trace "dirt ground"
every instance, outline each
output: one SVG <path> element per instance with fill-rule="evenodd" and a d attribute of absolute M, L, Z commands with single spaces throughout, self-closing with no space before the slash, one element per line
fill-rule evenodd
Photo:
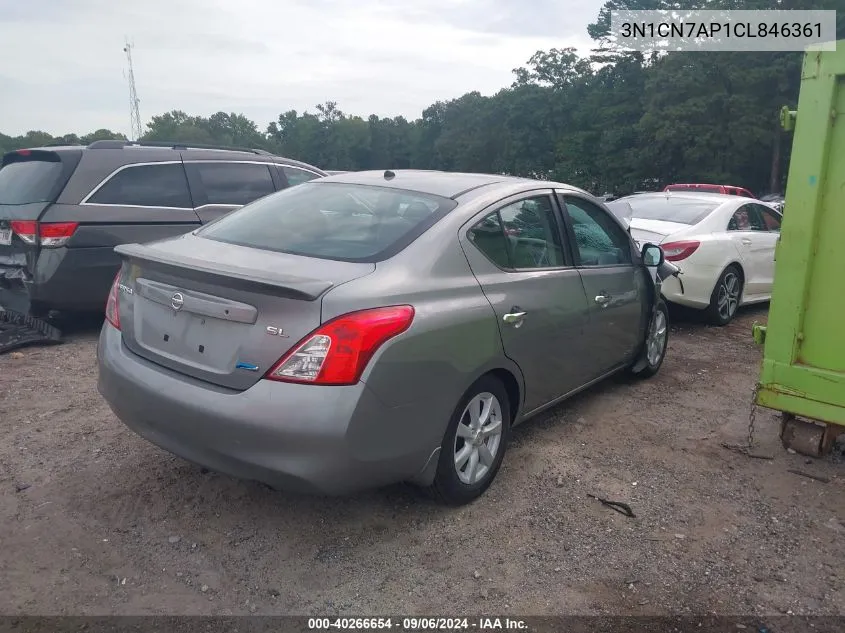
<path fill-rule="evenodd" d="M 95 328 L 82 328 L 59 347 L 29 348 L 0 359 L 0 614 L 425 614 L 429 615 L 654 614 L 845 614 L 845 555 L 838 542 L 845 532 L 845 510 L 840 502 L 845 476 L 840 456 L 811 461 L 781 449 L 775 416 L 765 410 L 758 415 L 758 451 L 774 455 L 774 460 L 752 459 L 723 449 L 720 442 L 741 443 L 747 431 L 750 398 L 762 355 L 749 335 L 752 320 L 765 321 L 765 308 L 748 309 L 728 328 L 710 328 L 683 317 L 672 327 L 668 357 L 658 377 L 640 383 L 612 379 L 516 430 L 501 471 L 487 495 L 469 507 L 444 510 L 404 485 L 339 500 L 297 496 L 205 471 L 170 455 L 134 435 L 115 419 L 96 391 Z M 630 503 L 637 518 L 628 518 L 601 505 L 587 494 Z M 794 467 L 829 478 L 825 484 L 789 472 Z"/>

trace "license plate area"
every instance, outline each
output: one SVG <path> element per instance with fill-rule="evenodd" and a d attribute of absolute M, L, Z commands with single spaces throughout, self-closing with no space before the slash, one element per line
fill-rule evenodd
<path fill-rule="evenodd" d="M 12 232 L 11 228 L 4 227 L 0 226 L 0 245 L 5 246 L 10 246 L 12 242 Z"/>
<path fill-rule="evenodd" d="M 137 342 L 148 351 L 168 359 L 173 362 L 216 374 L 229 374 L 237 361 L 239 342 L 243 334 L 242 329 L 248 325 L 183 311 L 176 311 L 169 307 L 140 297 L 136 304 L 135 335 Z"/>

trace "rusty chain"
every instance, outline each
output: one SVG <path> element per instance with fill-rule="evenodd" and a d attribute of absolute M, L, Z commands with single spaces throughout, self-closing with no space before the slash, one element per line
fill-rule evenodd
<path fill-rule="evenodd" d="M 748 420 L 748 431 L 745 445 L 741 444 L 732 444 L 722 443 L 723 447 L 738 453 L 753 457 L 758 457 L 752 453 L 754 442 L 757 408 L 757 398 L 762 385 L 758 382 L 753 390 Z"/>
<path fill-rule="evenodd" d="M 755 429 L 757 409 L 758 407 L 757 400 L 761 386 L 760 382 L 757 382 L 752 394 L 751 405 L 749 415 L 749 419 L 747 441 L 747 449 L 749 452 L 753 448 Z"/>

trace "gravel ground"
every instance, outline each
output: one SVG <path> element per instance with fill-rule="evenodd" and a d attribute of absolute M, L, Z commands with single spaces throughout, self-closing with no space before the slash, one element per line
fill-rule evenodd
<path fill-rule="evenodd" d="M 467 508 L 443 509 L 404 485 L 339 500 L 296 496 L 202 470 L 143 441 L 118 422 L 96 392 L 95 328 L 80 329 L 59 347 L 27 349 L 0 357 L 0 433 L 0 614 L 348 614 L 405 613 L 437 615 L 498 614 L 845 614 L 845 574 L 838 542 L 845 530 L 845 511 L 839 501 L 845 479 L 839 457 L 808 461 L 781 449 L 775 416 L 763 410 L 758 416 L 758 450 L 775 456 L 772 461 L 749 458 L 723 449 L 719 443 L 744 441 L 761 353 L 750 338 L 750 322 L 765 320 L 765 309 L 746 310 L 728 328 L 709 328 L 683 317 L 672 329 L 669 354 L 659 376 L 645 382 L 610 380 L 517 429 L 498 478 L 485 497 Z M 630 503 L 637 518 L 628 518 L 601 505 L 587 494 Z M 787 472 L 794 467 L 830 478 L 826 484 Z"/>

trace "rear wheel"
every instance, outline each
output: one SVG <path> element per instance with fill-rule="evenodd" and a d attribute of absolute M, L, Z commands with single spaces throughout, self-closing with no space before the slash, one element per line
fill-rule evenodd
<path fill-rule="evenodd" d="M 722 272 L 711 295 L 710 304 L 706 311 L 708 319 L 713 325 L 724 326 L 731 322 L 736 314 L 742 295 L 743 285 L 742 273 L 738 266 L 732 264 Z"/>
<path fill-rule="evenodd" d="M 483 376 L 464 394 L 454 412 L 443 439 L 435 478 L 430 490 L 437 500 L 448 505 L 461 505 L 471 502 L 483 494 L 495 478 L 505 453 L 510 427 L 510 408 L 507 393 L 502 383 L 492 376 Z"/>

